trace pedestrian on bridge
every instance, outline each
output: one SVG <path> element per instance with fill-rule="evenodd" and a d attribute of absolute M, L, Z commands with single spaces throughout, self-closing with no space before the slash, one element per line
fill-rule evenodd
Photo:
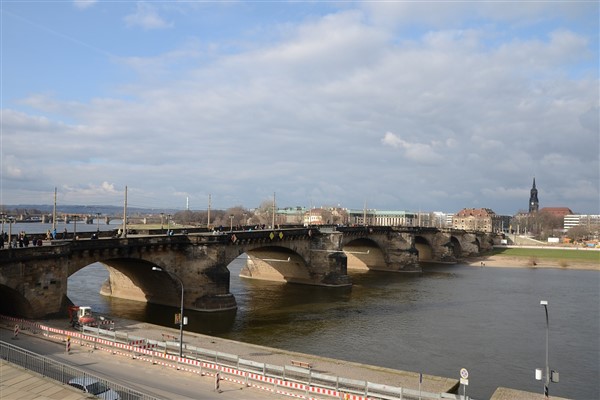
<path fill-rule="evenodd" d="M 217 371 L 216 375 L 215 376 L 215 391 L 217 391 L 219 393 L 223 392 L 220 389 L 220 371 Z"/>

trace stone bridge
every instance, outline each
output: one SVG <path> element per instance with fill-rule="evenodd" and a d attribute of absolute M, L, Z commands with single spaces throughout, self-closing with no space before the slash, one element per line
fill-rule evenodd
<path fill-rule="evenodd" d="M 109 278 L 101 288 L 101 294 L 127 299 L 174 306 L 179 306 L 181 290 L 178 278 L 184 283 L 184 308 L 202 311 L 216 311 L 236 308 L 236 300 L 229 291 L 229 263 L 244 254 L 247 262 L 240 275 L 248 278 L 327 286 L 343 286 L 352 285 L 347 269 L 367 269 L 404 272 L 420 272 L 419 261 L 455 262 L 464 257 L 473 256 L 492 248 L 494 237 L 481 233 L 420 228 L 404 229 L 385 227 L 333 227 L 329 228 L 302 228 L 259 231 L 239 231 L 216 234 L 145 235 L 91 240 L 55 241 L 47 246 L 0 250 L 0 313 L 36 318 L 63 312 L 68 304 L 67 291 L 68 277 L 86 266 L 98 262 L 103 264 L 109 270 Z M 158 265 L 164 272 L 152 270 Z"/>

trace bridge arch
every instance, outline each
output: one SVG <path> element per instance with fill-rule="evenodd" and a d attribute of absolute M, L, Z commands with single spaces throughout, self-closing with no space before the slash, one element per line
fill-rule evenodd
<path fill-rule="evenodd" d="M 462 247 L 460 241 L 457 237 L 451 235 L 449 243 L 447 245 L 450 249 L 452 254 L 455 259 L 460 259 L 462 256 L 463 250 L 462 252 Z"/>
<path fill-rule="evenodd" d="M 418 254 L 418 260 L 426 262 L 434 260 L 434 253 L 432 244 L 425 237 L 421 235 L 415 235 L 414 240 L 414 245 L 417 250 Z"/>
<path fill-rule="evenodd" d="M 358 238 L 348 241 L 343 247 L 343 251 L 347 258 L 347 268 L 351 270 L 386 270 L 386 262 L 384 254 L 378 243 L 370 238 Z"/>
<path fill-rule="evenodd" d="M 269 245 L 267 246 L 257 247 L 244 251 L 247 257 L 245 265 L 239 275 L 245 278 L 294 283 L 312 283 L 311 275 L 306 262 L 302 256 L 295 251 L 287 247 L 273 246 Z"/>

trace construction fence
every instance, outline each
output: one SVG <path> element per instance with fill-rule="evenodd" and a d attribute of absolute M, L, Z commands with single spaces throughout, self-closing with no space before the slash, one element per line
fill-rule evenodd
<path fill-rule="evenodd" d="M 424 400 L 433 399 L 466 400 L 463 396 L 447 393 L 434 393 L 323 374 L 313 371 L 310 364 L 302 363 L 282 366 L 258 362 L 241 358 L 237 355 L 186 345 L 182 349 L 183 357 L 179 357 L 179 342 L 175 336 L 165 335 L 162 341 L 152 340 L 128 335 L 108 328 L 83 326 L 79 332 L 45 326 L 39 323 L 0 315 L 0 320 L 7 326 L 15 325 L 15 330 L 24 330 L 56 340 L 70 342 L 161 365 L 205 375 L 213 375 L 219 372 L 223 378 L 234 382 L 300 398 L 314 399 L 317 394 L 321 398 L 356 400 Z M 147 397 L 122 397 L 126 399 L 149 398 Z"/>

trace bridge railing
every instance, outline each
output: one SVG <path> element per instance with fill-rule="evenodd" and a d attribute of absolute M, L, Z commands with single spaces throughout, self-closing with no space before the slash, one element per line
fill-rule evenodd
<path fill-rule="evenodd" d="M 123 400 L 159 400 L 158 398 L 138 391 L 89 373 L 75 367 L 67 365 L 35 353 L 0 340 L 0 358 L 14 364 L 47 377 L 64 384 L 68 384 L 71 379 L 78 377 L 92 378 L 100 382 L 118 393 Z"/>

